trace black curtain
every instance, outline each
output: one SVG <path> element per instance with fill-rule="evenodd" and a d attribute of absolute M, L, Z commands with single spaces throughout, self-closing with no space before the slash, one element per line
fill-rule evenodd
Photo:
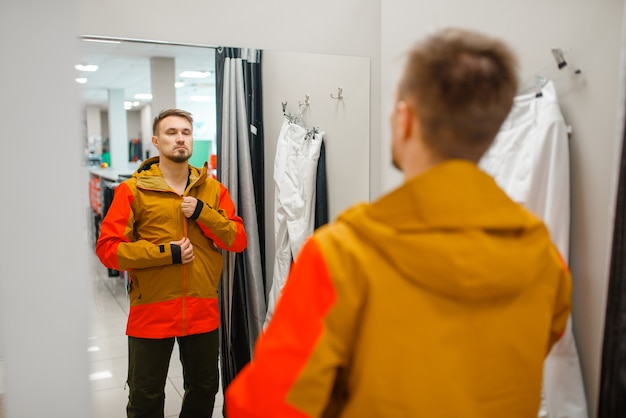
<path fill-rule="evenodd" d="M 265 231 L 264 194 L 264 141 L 263 122 L 262 99 L 262 69 L 261 64 L 262 54 L 262 50 L 256 50 L 256 58 L 254 62 L 247 60 L 244 61 L 244 86 L 246 93 L 246 107 L 248 115 L 248 121 L 254 128 L 250 137 L 250 145 L 252 170 L 254 181 L 254 192 L 257 205 L 257 222 L 259 233 L 259 237 L 263 239 L 261 247 L 261 256 L 263 277 L 266 277 L 265 262 L 265 247 L 264 243 Z"/>
<path fill-rule="evenodd" d="M 260 203 L 257 206 L 257 223 L 260 237 L 264 239 L 265 235 L 264 190 L 264 137 L 262 95 L 262 50 L 256 50 L 256 62 L 244 61 L 244 75 L 247 104 L 246 108 L 249 122 L 255 128 L 250 136 L 251 163 L 254 180 L 254 190 L 256 201 Z M 242 48 L 221 47 L 216 50 L 216 104 L 217 152 L 220 152 L 222 113 L 224 73 L 224 61 L 225 57 L 236 58 L 242 58 Z M 266 273 L 265 258 L 265 246 L 263 239 L 261 249 L 263 276 L 265 277 Z M 217 160 L 219 165 L 219 157 Z"/>
<path fill-rule="evenodd" d="M 247 120 L 250 126 L 249 138 L 250 158 L 249 164 L 252 171 L 253 191 L 256 204 L 256 222 L 258 231 L 262 277 L 265 277 L 265 240 L 264 187 L 264 141 L 262 103 L 261 51 L 223 47 L 216 49 L 216 78 L 217 144 L 217 178 L 221 181 L 220 175 L 222 171 L 220 154 L 224 138 L 223 131 L 225 62 L 229 59 L 242 58 Z M 255 342 L 259 326 L 250 322 L 259 322 L 249 308 L 253 302 L 251 292 L 257 292 L 258 288 L 250 287 L 250 263 L 246 262 L 245 252 L 235 255 L 233 283 L 225 283 L 224 276 L 220 284 L 219 301 L 222 320 L 220 327 L 221 347 L 220 360 L 223 390 L 225 390 L 240 370 L 250 361 L 252 348 Z M 264 307 L 266 291 L 261 295 L 254 295 L 254 297 L 262 297 Z M 238 195 L 237 202 L 243 202 L 243 196 Z M 238 193 L 244 193 L 243 189 L 238 189 Z M 248 223 L 244 217 L 244 224 Z"/>
<path fill-rule="evenodd" d="M 598 418 L 610 418 L 626 416 L 626 262 L 626 130 L 625 130 L 622 147 L 613 237 L 609 282 L 608 289 L 602 357 Z"/>

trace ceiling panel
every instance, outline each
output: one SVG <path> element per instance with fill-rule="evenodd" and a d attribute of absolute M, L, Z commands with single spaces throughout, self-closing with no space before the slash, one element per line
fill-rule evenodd
<path fill-rule="evenodd" d="M 125 100 L 134 101 L 134 95 L 138 93 L 151 93 L 150 68 L 150 57 L 169 57 L 175 59 L 176 81 L 183 81 L 186 86 L 176 89 L 177 102 L 182 103 L 188 102 L 191 96 L 209 96 L 214 97 L 215 83 L 214 79 L 215 51 L 213 47 L 179 45 L 132 41 L 122 41 L 115 43 L 91 42 L 85 41 L 80 43 L 82 48 L 81 54 L 82 58 L 80 64 L 94 64 L 100 66 L 96 72 L 76 71 L 76 77 L 86 77 L 87 81 L 82 87 L 82 100 L 85 105 L 99 106 L 106 110 L 108 103 L 108 89 L 123 89 L 125 93 Z M 203 71 L 210 71 L 211 75 L 205 79 L 182 78 L 177 75 L 186 70 Z M 141 101 L 139 108 L 150 101 Z"/>

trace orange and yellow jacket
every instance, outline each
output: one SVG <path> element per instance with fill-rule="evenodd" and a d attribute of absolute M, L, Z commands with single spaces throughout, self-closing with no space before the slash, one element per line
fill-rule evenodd
<path fill-rule="evenodd" d="M 117 186 L 111 206 L 102 222 L 95 251 L 102 263 L 109 268 L 123 271 L 128 270 L 130 281 L 130 308 L 126 333 L 130 336 L 144 338 L 164 338 L 202 333 L 216 330 L 219 325 L 219 313 L 217 293 L 223 262 L 221 249 L 236 252 L 243 251 L 248 243 L 242 219 L 236 215 L 234 205 L 226 188 L 219 182 L 207 176 L 207 167 L 199 169 L 189 165 L 189 181 L 183 195 L 196 197 L 200 202 L 193 216 L 188 220 L 181 211 L 182 196 L 173 191 L 165 181 L 158 164 L 158 156 L 145 161 L 132 177 Z M 187 264 L 180 264 L 180 247 L 170 245 L 171 241 L 180 240 L 183 236 L 188 237 L 194 248 L 194 260 Z"/>
<path fill-rule="evenodd" d="M 229 418 L 256 417 L 362 417 L 536 418 L 539 410 L 544 357 L 563 332 L 570 310 L 571 281 L 569 273 L 541 221 L 511 199 L 473 163 L 453 160 L 441 164 L 412 179 L 374 203 L 357 205 L 341 215 L 334 223 L 318 229 L 306 243 L 296 259 L 276 307 L 275 314 L 255 346 L 253 359 L 232 382 L 226 391 L 226 408 Z"/>

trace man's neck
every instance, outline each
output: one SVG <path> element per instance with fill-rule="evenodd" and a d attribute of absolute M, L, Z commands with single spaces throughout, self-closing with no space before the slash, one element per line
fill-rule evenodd
<path fill-rule="evenodd" d="M 404 180 L 407 181 L 419 175 L 442 162 L 446 159 L 439 156 L 419 138 L 420 139 L 414 139 L 404 151 L 406 155 L 405 166 L 403 169 L 404 176 Z"/>
<path fill-rule="evenodd" d="M 186 186 L 189 174 L 189 167 L 187 162 L 179 163 L 166 159 L 160 158 L 159 163 L 159 167 L 164 178 L 168 184 L 173 190 L 182 195 Z"/>

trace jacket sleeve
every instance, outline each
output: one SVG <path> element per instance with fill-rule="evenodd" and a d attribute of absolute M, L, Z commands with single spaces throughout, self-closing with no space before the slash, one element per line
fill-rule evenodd
<path fill-rule="evenodd" d="M 100 234 L 96 244 L 96 253 L 103 265 L 109 268 L 121 271 L 136 268 L 146 268 L 173 264 L 172 252 L 170 245 L 157 245 L 144 240 L 135 240 L 133 231 L 134 219 L 132 204 L 134 198 L 131 188 L 125 183 L 121 183 L 115 190 L 114 198 L 100 226 Z"/>
<path fill-rule="evenodd" d="M 221 183 L 219 189 L 218 206 L 214 207 L 205 202 L 199 216 L 196 221 L 203 232 L 205 236 L 213 240 L 218 247 L 228 251 L 239 252 L 243 251 L 247 245 L 247 236 L 242 218 L 236 215 L 236 209 L 227 189 Z"/>
<path fill-rule="evenodd" d="M 328 405 L 338 372 L 345 358 L 335 352 L 335 347 L 343 345 L 341 330 L 331 328 L 326 320 L 337 305 L 337 293 L 321 251 L 313 237 L 306 242 L 293 265 L 272 319 L 257 341 L 252 361 L 245 366 L 228 387 L 225 397 L 226 413 L 233 418 L 258 417 L 320 417 Z M 350 318 L 344 318 L 347 325 Z"/>
<path fill-rule="evenodd" d="M 557 257 L 561 267 L 561 273 L 558 279 L 558 286 L 555 298 L 555 304 L 553 314 L 551 332 L 549 343 L 546 354 L 547 355 L 550 351 L 552 347 L 564 334 L 569 316 L 570 316 L 572 303 L 571 302 L 571 296 L 572 288 L 571 275 L 568 267 L 565 261 L 556 248 L 554 248 L 555 257 Z"/>

